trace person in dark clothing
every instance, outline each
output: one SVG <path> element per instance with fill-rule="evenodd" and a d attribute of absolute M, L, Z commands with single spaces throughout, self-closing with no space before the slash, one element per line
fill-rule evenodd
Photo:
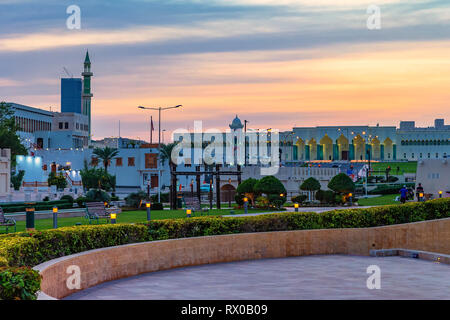
<path fill-rule="evenodd" d="M 422 187 L 421 183 L 419 183 L 416 189 L 416 194 L 418 202 L 422 201 L 422 199 L 424 191 L 423 187 Z M 422 198 L 420 195 L 422 194 Z"/>
<path fill-rule="evenodd" d="M 400 200 L 403 205 L 406 202 L 408 193 L 408 188 L 407 190 L 406 185 L 404 185 L 403 188 L 400 189 Z"/>

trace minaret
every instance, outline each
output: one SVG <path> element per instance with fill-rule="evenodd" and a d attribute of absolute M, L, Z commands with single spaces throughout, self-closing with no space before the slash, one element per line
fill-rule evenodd
<path fill-rule="evenodd" d="M 82 72 L 83 80 L 82 103 L 82 113 L 88 117 L 88 128 L 89 136 L 88 140 L 90 145 L 91 137 L 91 98 L 94 96 L 91 92 L 91 77 L 94 75 L 91 71 L 91 64 L 88 51 L 87 50 L 84 65 L 84 72 Z"/>

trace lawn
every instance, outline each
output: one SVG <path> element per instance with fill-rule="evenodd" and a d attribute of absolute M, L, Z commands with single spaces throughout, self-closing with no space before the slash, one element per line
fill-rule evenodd
<path fill-rule="evenodd" d="M 146 210 L 140 210 L 138 211 L 126 211 L 118 214 L 117 223 L 128 223 L 145 222 L 147 219 Z M 155 210 L 151 212 L 151 219 L 154 220 L 167 219 L 182 218 L 186 218 L 186 210 Z M 78 223 L 85 225 L 89 224 L 88 220 L 83 217 L 72 217 L 68 218 L 62 218 L 58 219 L 58 227 L 74 226 Z M 53 228 L 53 219 L 35 219 L 35 226 L 36 230 L 41 230 Z M 214 209 L 209 212 L 209 216 L 227 215 L 230 214 L 231 209 Z M 25 231 L 25 221 L 17 221 L 17 231 Z M 251 213 L 273 211 L 275 210 L 253 209 L 249 209 L 248 212 Z M 244 214 L 244 209 L 238 209 L 233 211 L 236 214 Z M 198 216 L 202 215 L 201 213 L 197 213 L 192 216 Z M 105 223 L 105 219 L 100 219 L 101 223 Z M 0 233 L 4 233 L 3 227 L 0 232 Z M 203 213 L 203 217 L 207 215 L 207 213 Z"/>
<path fill-rule="evenodd" d="M 384 175 L 387 167 L 390 166 L 391 168 L 390 174 L 392 175 L 396 175 L 397 173 L 397 168 L 398 166 L 400 170 L 399 174 L 408 173 L 416 173 L 417 167 L 417 162 L 373 162 L 375 163 L 371 163 L 371 166 L 375 172 L 374 171 L 374 175 Z M 378 172 L 375 171 L 380 171 Z"/>
<path fill-rule="evenodd" d="M 358 200 L 358 204 L 361 206 L 378 206 L 385 205 L 400 204 L 400 202 L 393 200 L 399 195 L 395 194 L 392 194 L 394 195 L 383 195 L 378 197 L 366 198 L 362 198 Z"/>

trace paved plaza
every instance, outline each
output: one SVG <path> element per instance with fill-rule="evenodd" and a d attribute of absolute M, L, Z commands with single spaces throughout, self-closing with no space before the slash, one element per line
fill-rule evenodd
<path fill-rule="evenodd" d="M 187 267 L 145 274 L 102 284 L 77 293 L 65 299 L 87 299 L 91 300 L 104 299 L 122 300 L 127 299 L 186 299 L 190 300 L 205 299 L 254 299 L 258 300 L 263 299 L 275 300 L 280 299 L 443 299 L 450 299 L 450 266 L 428 261 L 399 257 L 371 257 L 332 255 L 257 260 Z M 369 275 L 366 271 L 369 265 L 378 265 L 381 270 L 381 289 L 368 290 L 366 284 Z"/>

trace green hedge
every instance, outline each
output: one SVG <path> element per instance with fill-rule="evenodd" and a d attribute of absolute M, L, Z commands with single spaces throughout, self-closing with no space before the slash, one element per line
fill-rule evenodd
<path fill-rule="evenodd" d="M 147 241 L 226 234 L 294 230 L 338 228 L 363 228 L 445 218 L 450 217 L 450 198 L 417 203 L 409 203 L 402 205 L 394 205 L 360 209 L 336 210 L 319 214 L 314 212 L 282 213 L 255 216 L 223 218 L 219 217 L 198 217 L 186 219 L 153 220 L 147 223 L 85 226 L 70 227 L 40 231 L 15 233 L 0 235 L 0 266 L 19 267 L 26 266 L 30 267 L 55 258 L 93 249 Z"/>
<path fill-rule="evenodd" d="M 186 219 L 176 219 L 154 220 L 147 223 L 85 226 L 68 227 L 48 230 L 0 235 L 0 265 L 19 266 L 33 266 L 51 259 L 88 250 L 105 247 L 145 241 L 238 233 L 335 228 L 358 228 L 371 227 L 445 218 L 450 216 L 450 199 L 438 199 L 425 202 L 385 206 L 362 209 L 336 210 L 318 214 L 313 212 L 283 213 L 243 217 L 197 217 Z"/>
<path fill-rule="evenodd" d="M 0 268 L 0 300 L 36 300 L 37 297 L 36 292 L 40 289 L 40 285 L 41 277 L 38 272 L 30 268 Z"/>
<path fill-rule="evenodd" d="M 53 201 L 45 201 L 35 202 L 35 204 L 30 207 L 34 207 L 36 211 L 40 211 L 49 210 L 56 206 L 60 209 L 68 209 L 73 207 L 73 204 L 69 202 L 66 200 L 57 200 Z M 10 203 L 6 204 L 0 204 L 0 205 L 5 213 L 23 212 L 31 205 L 27 205 L 24 203 Z"/>

